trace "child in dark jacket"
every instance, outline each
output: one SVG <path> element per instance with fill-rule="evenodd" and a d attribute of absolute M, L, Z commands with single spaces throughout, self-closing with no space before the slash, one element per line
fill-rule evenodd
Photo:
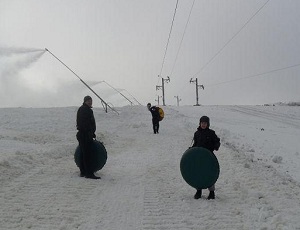
<path fill-rule="evenodd" d="M 210 123 L 210 119 L 206 116 L 202 116 L 200 119 L 199 126 L 197 130 L 194 135 L 194 142 L 192 147 L 202 147 L 207 149 L 213 153 L 214 150 L 218 150 L 220 146 L 220 138 L 216 135 L 214 130 L 210 129 L 209 130 Z M 207 199 L 209 200 L 211 199 L 215 199 L 215 185 L 212 185 L 208 190 L 210 191 L 209 195 Z M 201 198 L 202 192 L 201 188 L 200 190 L 199 188 L 194 196 L 195 200 Z"/>

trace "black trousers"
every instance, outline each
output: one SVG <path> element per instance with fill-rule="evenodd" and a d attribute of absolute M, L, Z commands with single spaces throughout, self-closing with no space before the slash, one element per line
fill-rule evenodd
<path fill-rule="evenodd" d="M 152 121 L 153 125 L 153 129 L 154 133 L 158 133 L 159 129 L 159 119 L 153 118 Z"/>
<path fill-rule="evenodd" d="M 79 143 L 79 146 L 82 154 L 80 156 L 80 166 L 79 166 L 81 173 L 85 174 L 86 175 L 90 175 L 93 173 L 95 173 L 90 170 L 91 160 L 91 154 L 92 156 L 91 148 L 93 141 L 93 140 L 88 133 L 82 132 L 79 131 L 76 136 Z"/>

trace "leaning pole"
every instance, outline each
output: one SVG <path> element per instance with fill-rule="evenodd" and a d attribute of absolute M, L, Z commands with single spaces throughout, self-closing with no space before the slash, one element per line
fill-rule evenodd
<path fill-rule="evenodd" d="M 78 78 L 87 88 L 93 92 L 96 96 L 97 97 L 99 98 L 106 113 L 107 113 L 107 108 L 111 108 L 110 109 L 118 114 L 119 114 L 116 110 L 107 104 L 93 89 L 85 82 L 71 69 L 63 62 L 51 52 L 46 48 L 44 49 L 48 52 L 56 59 L 62 64 Z"/>

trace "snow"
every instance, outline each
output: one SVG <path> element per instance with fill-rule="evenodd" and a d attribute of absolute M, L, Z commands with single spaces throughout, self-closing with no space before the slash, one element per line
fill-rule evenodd
<path fill-rule="evenodd" d="M 103 169 L 96 173 L 102 180 L 91 180 L 79 177 L 79 171 L 74 161 L 74 153 L 77 146 L 75 120 L 77 107 L 49 108 L 0 108 L 0 183 L 0 229 L 83 229 L 127 230 L 157 229 L 300 229 L 299 207 L 300 203 L 300 106 L 202 106 L 164 107 L 165 117 L 160 124 L 160 133 L 156 135 L 152 133 L 151 115 L 144 106 L 126 106 L 118 109 L 119 115 L 113 112 L 105 113 L 102 108 L 93 108 L 97 124 L 97 139 L 103 141 L 108 153 L 108 160 Z M 202 198 L 198 200 L 192 199 L 196 189 L 189 186 L 181 176 L 179 165 L 182 154 L 190 145 L 201 115 L 208 115 L 211 119 L 211 127 L 221 139 L 221 148 L 216 153 L 221 169 L 220 176 L 216 184 L 216 200 L 206 200 L 209 191 L 204 190 Z"/>

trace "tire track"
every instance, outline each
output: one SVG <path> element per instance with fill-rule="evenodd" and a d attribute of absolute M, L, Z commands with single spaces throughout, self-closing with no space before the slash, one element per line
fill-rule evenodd
<path fill-rule="evenodd" d="M 271 167 L 259 162 L 253 162 L 251 158 L 247 158 L 247 156 L 242 153 L 229 148 L 227 146 L 223 146 L 227 152 L 219 156 L 220 161 L 223 166 L 221 169 L 221 177 L 217 185 L 221 187 L 221 194 L 226 198 L 226 202 L 231 202 L 236 205 L 229 208 L 233 210 L 232 214 L 235 214 L 242 220 L 238 223 L 246 223 L 246 226 L 252 225 L 254 229 L 268 228 L 273 229 L 280 229 L 284 228 L 291 229 L 297 229 L 300 225 L 298 218 L 296 217 L 298 208 L 300 203 L 299 200 L 299 184 L 298 184 L 290 178 L 277 172 L 276 170 Z M 291 213 L 290 219 L 284 219 L 285 213 Z M 228 167 L 228 165 L 235 165 L 236 167 L 232 168 Z M 232 228 L 235 229 L 242 229 L 240 228 Z"/>
<path fill-rule="evenodd" d="M 237 149 L 233 149 L 230 145 L 222 144 L 220 151 L 216 153 L 221 166 L 221 173 L 216 185 L 216 200 L 210 201 L 205 200 L 208 194 L 207 190 L 203 190 L 203 199 L 193 200 L 195 190 L 185 183 L 181 176 L 179 166 L 181 155 L 189 145 L 191 140 L 194 124 L 189 123 L 190 118 L 175 112 L 176 119 L 170 115 L 170 119 L 166 118 L 161 125 L 161 131 L 159 135 L 154 135 L 150 132 L 151 128 L 146 126 L 140 116 L 138 123 L 125 120 L 128 125 L 120 132 L 116 132 L 123 127 L 123 123 L 115 122 L 121 126 L 116 128 L 113 123 L 107 124 L 106 130 L 110 130 L 104 135 L 109 141 L 107 147 L 109 154 L 107 165 L 99 172 L 102 179 L 97 181 L 78 178 L 78 170 L 73 160 L 73 147 L 61 145 L 60 149 L 51 148 L 54 153 L 44 152 L 49 155 L 49 159 L 44 157 L 44 162 L 36 164 L 32 162 L 36 166 L 29 171 L 11 180 L 5 180 L 5 184 L 0 189 L 0 206 L 5 208 L 0 209 L 0 229 L 59 229 L 63 230 L 74 229 L 113 229 L 135 230 L 148 229 L 178 229 L 182 230 L 225 229 L 299 229 L 298 208 L 300 204 L 299 185 L 288 177 L 279 173 L 271 167 L 256 161 Z M 169 126 L 166 133 L 164 126 Z M 133 115 L 132 120 L 137 119 Z"/>
<path fill-rule="evenodd" d="M 232 149 L 231 146 L 223 143 L 220 150 L 216 154 L 219 160 L 221 167 L 221 172 L 220 177 L 216 184 L 216 200 L 208 201 L 206 198 L 208 194 L 207 190 L 203 190 L 203 198 L 194 201 L 193 197 L 195 190 L 187 185 L 181 178 L 179 169 L 180 155 L 184 150 L 175 149 L 175 147 L 168 144 L 174 139 L 179 140 L 176 147 L 187 145 L 187 139 L 182 137 L 189 135 L 188 130 L 184 127 L 176 126 L 171 132 L 170 136 L 163 136 L 163 141 L 156 143 L 160 146 L 163 146 L 164 152 L 159 147 L 152 151 L 157 153 L 153 158 L 158 157 L 160 161 L 156 168 L 148 168 L 146 180 L 149 182 L 145 188 L 143 229 L 192 229 L 196 230 L 203 229 L 249 229 L 247 226 L 254 226 L 250 229 L 300 229 L 300 222 L 297 217 L 300 197 L 299 190 L 300 186 L 290 178 L 281 174 L 271 167 L 260 162 L 255 162 L 248 156 L 236 149 Z M 184 124 L 188 120 L 183 116 L 182 118 L 185 122 L 178 122 L 178 124 Z M 290 215 L 285 219 L 287 212 Z M 155 162 L 155 159 L 149 160 Z"/>
<path fill-rule="evenodd" d="M 62 229 L 68 227 L 68 229 L 76 228 L 81 225 L 81 217 L 88 210 L 87 206 L 93 202 L 91 199 L 97 190 L 97 184 L 71 175 L 71 171 L 74 171 L 74 162 L 69 159 L 62 158 L 53 162 L 56 166 L 50 165 L 45 165 L 38 167 L 23 175 L 17 178 L 7 185 L 5 189 L 1 189 L 1 196 L 0 205 L 8 208 L 1 210 L 1 229 Z M 81 199 L 86 200 L 86 203 L 81 203 Z M 74 197 L 79 199 L 74 199 Z"/>
<path fill-rule="evenodd" d="M 293 127 L 300 129 L 300 122 L 299 124 L 300 119 L 296 118 L 296 117 L 284 115 L 276 112 L 264 111 L 263 111 L 259 109 L 252 108 L 239 106 L 234 106 L 236 107 L 230 109 L 233 111 L 234 111 L 247 114 L 248 115 L 250 115 L 267 119 L 286 124 Z"/>

